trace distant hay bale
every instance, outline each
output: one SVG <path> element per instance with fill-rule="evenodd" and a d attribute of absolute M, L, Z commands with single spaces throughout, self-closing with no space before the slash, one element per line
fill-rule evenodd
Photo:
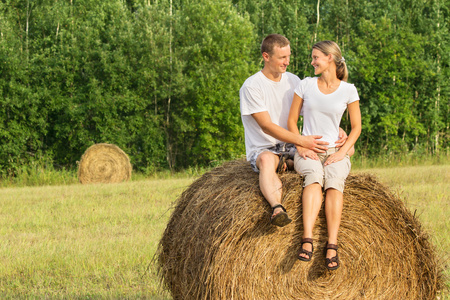
<path fill-rule="evenodd" d="M 78 170 L 78 177 L 80 182 L 84 184 L 93 183 L 116 183 L 126 181 L 131 178 L 132 167 L 129 159 L 126 153 L 117 146 L 112 144 L 101 143 L 99 144 L 95 144 L 87 149 L 81 158 Z"/>
<path fill-rule="evenodd" d="M 293 172 L 280 175 L 283 185 L 283 203 L 294 222 L 282 228 L 269 225 L 271 209 L 259 190 L 258 176 L 245 161 L 232 161 L 210 171 L 194 182 L 179 198 L 159 245 L 157 258 L 160 276 L 164 285 L 171 293 L 174 299 L 382 299 L 436 299 L 436 295 L 443 285 L 442 270 L 433 247 L 418 221 L 405 207 L 403 203 L 370 175 L 349 175 L 344 194 L 344 207 L 339 236 L 339 254 L 341 265 L 337 271 L 328 271 L 325 267 L 326 222 L 323 207 L 316 223 L 314 235 L 314 254 L 311 262 L 305 263 L 297 259 L 303 229 L 301 208 L 302 178 Z"/>

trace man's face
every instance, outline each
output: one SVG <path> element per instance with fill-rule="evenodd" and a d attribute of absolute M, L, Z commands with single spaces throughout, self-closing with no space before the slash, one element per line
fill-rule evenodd
<path fill-rule="evenodd" d="M 286 46 L 281 48 L 277 46 L 275 46 L 273 50 L 273 54 L 271 56 L 265 52 L 263 56 L 265 61 L 265 66 L 269 68 L 269 70 L 273 73 L 282 73 L 286 72 L 287 66 L 289 65 L 291 53 L 290 46 L 288 45 Z"/>

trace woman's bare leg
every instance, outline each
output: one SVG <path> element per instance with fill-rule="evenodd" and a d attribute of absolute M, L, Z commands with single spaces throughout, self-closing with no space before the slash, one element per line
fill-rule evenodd
<path fill-rule="evenodd" d="M 328 237 L 328 243 L 337 245 L 338 235 L 341 219 L 343 207 L 343 194 L 339 191 L 333 188 L 329 188 L 326 193 L 325 207 L 325 211 L 327 223 Z M 336 256 L 336 250 L 329 249 L 327 252 L 326 257 L 329 258 Z M 333 263 L 329 264 L 329 267 L 333 267 L 337 265 L 334 261 Z"/>
<path fill-rule="evenodd" d="M 322 203 L 322 188 L 319 183 L 314 183 L 307 186 L 303 189 L 302 203 L 303 221 L 304 230 L 303 234 L 303 238 L 312 238 L 314 225 L 320 210 Z M 301 247 L 308 251 L 312 251 L 312 246 L 310 243 L 306 243 Z M 307 258 L 309 257 L 306 254 L 302 253 L 300 256 Z"/>

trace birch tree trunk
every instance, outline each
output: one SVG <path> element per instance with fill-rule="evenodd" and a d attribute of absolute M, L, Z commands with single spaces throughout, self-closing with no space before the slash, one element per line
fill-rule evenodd
<path fill-rule="evenodd" d="M 166 152 L 167 150 L 167 160 L 170 170 L 173 170 L 174 164 L 173 147 L 170 134 L 170 115 L 172 91 L 171 92 L 172 87 L 173 67 L 172 47 L 173 31 L 173 11 L 172 0 L 170 0 L 169 7 L 170 28 L 169 29 L 169 66 L 170 70 L 169 87 L 169 93 L 167 103 L 166 121 L 167 147 Z"/>
<path fill-rule="evenodd" d="M 317 19 L 316 28 L 314 36 L 314 44 L 317 40 L 317 36 L 319 24 L 320 18 L 320 0 L 318 0 L 317 3 Z"/>
<path fill-rule="evenodd" d="M 435 106 L 436 116 L 439 117 L 440 113 L 440 90 L 441 92 L 440 80 L 438 80 L 437 85 L 437 93 L 435 102 Z M 435 150 L 436 154 L 439 154 L 439 133 L 440 133 L 437 122 L 437 118 L 434 118 L 435 128 L 436 128 L 435 141 Z M 440 53 L 439 51 L 440 47 L 440 43 L 439 43 L 437 48 L 438 50 L 436 60 L 437 58 L 437 78 L 440 78 L 441 69 L 440 66 Z M 437 1 L 437 28 L 438 34 L 439 36 L 440 24 L 440 1 Z"/>

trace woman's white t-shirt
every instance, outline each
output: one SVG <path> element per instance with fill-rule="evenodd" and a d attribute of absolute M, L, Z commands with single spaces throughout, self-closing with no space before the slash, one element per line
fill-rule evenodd
<path fill-rule="evenodd" d="M 332 94 L 324 94 L 319 90 L 317 82 L 318 77 L 307 77 L 296 87 L 294 91 L 299 97 L 303 99 L 303 103 L 301 113 L 303 116 L 303 130 L 302 135 L 319 135 L 323 136 L 320 140 L 325 141 L 329 143 L 328 147 L 335 147 L 335 143 L 339 137 L 339 127 L 342 116 L 348 104 L 359 100 L 359 96 L 355 86 L 344 81 L 341 81 L 340 85 Z"/>

